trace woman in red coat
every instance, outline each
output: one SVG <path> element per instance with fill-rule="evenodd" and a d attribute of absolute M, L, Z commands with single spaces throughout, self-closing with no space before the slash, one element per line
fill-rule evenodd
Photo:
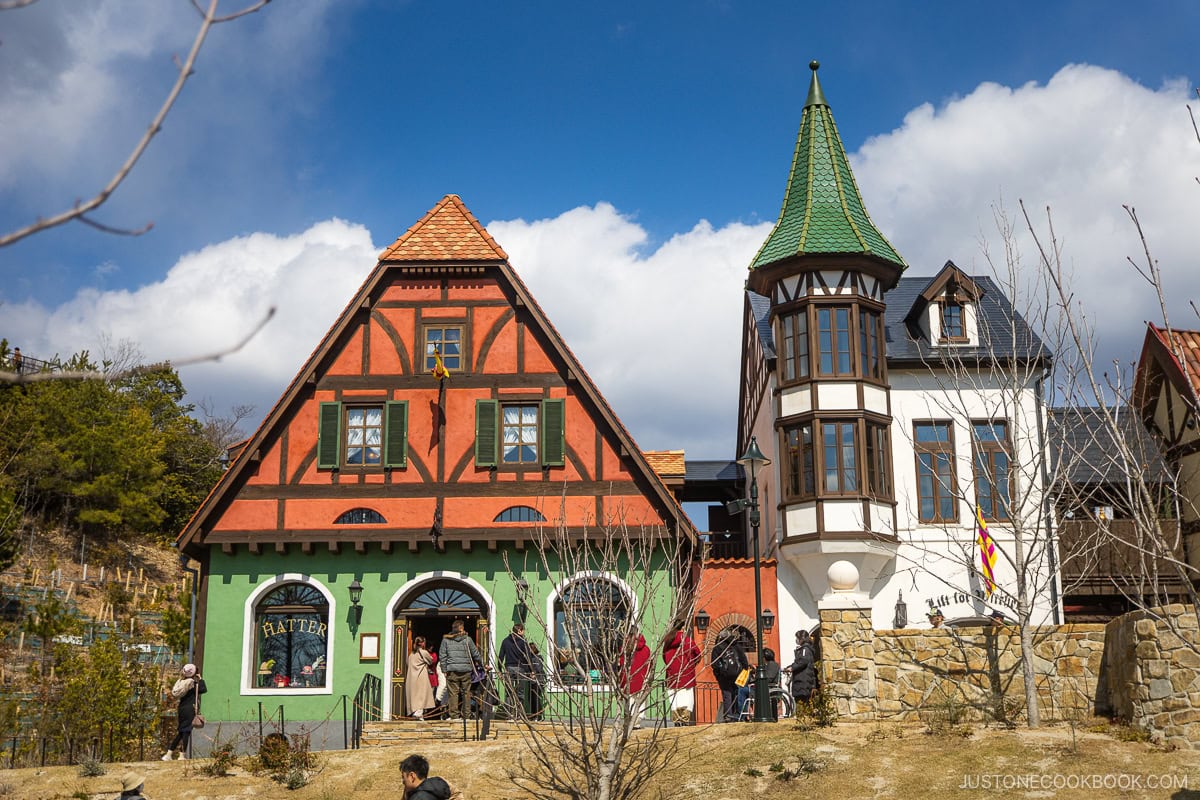
<path fill-rule="evenodd" d="M 630 634 L 625 643 L 619 665 L 622 687 L 629 701 L 630 714 L 633 728 L 641 727 L 641 721 L 645 711 L 646 697 L 642 694 L 651 666 L 651 652 L 641 634 Z"/>
<path fill-rule="evenodd" d="M 694 640 L 678 627 L 668 635 L 663 644 L 662 655 L 666 670 L 666 680 L 670 695 L 668 707 L 671 711 L 672 722 L 677 725 L 692 725 L 695 700 L 694 691 L 696 684 L 696 670 L 701 658 L 701 654 Z"/>

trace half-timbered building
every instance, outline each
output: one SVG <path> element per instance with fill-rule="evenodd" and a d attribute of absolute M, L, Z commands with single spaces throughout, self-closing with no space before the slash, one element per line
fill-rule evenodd
<path fill-rule="evenodd" d="M 569 634 L 556 628 L 562 602 L 581 581 L 589 585 L 575 596 L 622 596 L 628 589 L 616 575 L 549 576 L 535 569 L 514 578 L 512 565 L 522 565 L 537 526 L 551 526 L 575 537 L 613 523 L 695 538 L 686 516 L 513 269 L 504 251 L 455 195 L 448 195 L 381 254 L 377 264 L 251 438 L 237 450 L 229 468 L 179 537 L 179 549 L 201 563 L 198 653 L 210 691 L 203 709 L 210 720 L 247 720 L 284 703 L 289 723 L 340 718 L 342 696 L 353 697 L 366 674 L 383 678 L 385 717 L 404 715 L 405 658 L 416 634 L 435 646 L 455 618 L 463 619 L 485 655 L 534 602 L 550 629 L 529 632 L 548 659 Z"/>
<path fill-rule="evenodd" d="M 744 452 L 753 438 L 772 463 L 756 476 L 763 523 L 758 544 L 763 555 L 777 559 L 778 622 L 788 643 L 793 631 L 815 627 L 824 609 L 870 610 L 875 628 L 926 624 L 926 609 L 938 606 L 946 618 L 978 618 L 995 610 L 1015 617 L 1012 563 L 998 558 L 994 591 L 988 592 L 980 573 L 976 509 L 1001 548 L 1012 552 L 1012 513 L 1039 513 L 1043 487 L 1038 476 L 1022 474 L 1018 492 L 1012 464 L 1032 458 L 1045 446 L 1045 410 L 1039 401 L 1038 377 L 1051 356 L 993 281 L 967 274 L 949 261 L 934 276 L 912 277 L 905 261 L 868 216 L 817 74 L 815 62 L 779 220 L 751 263 L 744 302 L 738 452 Z M 1057 620 L 1059 603 L 1049 547 L 1035 565 L 1034 622 Z M 1021 369 L 996 370 L 1005 363 Z"/>

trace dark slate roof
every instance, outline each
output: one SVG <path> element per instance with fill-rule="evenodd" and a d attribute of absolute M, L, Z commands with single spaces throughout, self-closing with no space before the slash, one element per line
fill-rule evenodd
<path fill-rule="evenodd" d="M 727 481 L 735 482 L 742 480 L 742 466 L 733 460 L 685 460 L 685 482 L 702 481 L 722 482 Z"/>
<path fill-rule="evenodd" d="M 922 333 L 920 339 L 915 338 L 918 331 L 910 326 L 906 319 L 932 278 L 923 276 L 905 276 L 886 294 L 885 331 L 889 366 L 936 361 L 943 352 L 953 353 L 954 357 L 966 361 L 984 360 L 992 357 L 1025 359 L 1050 358 L 1052 354 L 1026 322 L 1001 289 L 987 276 L 970 276 L 984 291 L 978 302 L 980 343 L 976 346 L 941 347 L 932 345 Z"/>
<path fill-rule="evenodd" d="M 1070 483 L 1078 485 L 1096 485 L 1125 480 L 1126 469 L 1123 461 L 1109 454 L 1117 452 L 1113 429 L 1099 408 L 1085 407 L 1059 407 L 1051 409 L 1051 456 L 1056 460 L 1064 458 L 1068 461 L 1064 476 Z M 1141 469 L 1146 478 L 1154 482 L 1164 479 L 1169 474 L 1156 441 L 1138 417 L 1135 411 L 1126 406 L 1109 408 L 1109 413 L 1113 415 L 1127 445 L 1141 462 Z"/>
<path fill-rule="evenodd" d="M 952 351 L 957 359 L 974 360 L 994 355 L 998 357 L 1051 357 L 1051 353 L 1013 307 L 1004 292 L 987 276 L 970 276 L 984 290 L 979 302 L 981 343 L 976 347 L 955 346 Z M 927 339 L 914 340 L 906 318 L 931 280 L 931 276 L 905 276 L 886 294 L 885 331 L 888 365 L 922 363 L 922 359 L 934 361 L 945 348 L 931 346 Z M 746 290 L 767 357 L 774 357 L 773 332 L 769 320 L 770 302 L 767 297 Z M 1014 349 L 1011 324 L 1016 324 L 1018 335 Z M 989 334 L 993 344 L 991 348 L 988 344 Z"/>
<path fill-rule="evenodd" d="M 773 333 L 770 320 L 771 303 L 769 298 L 751 291 L 747 290 L 750 306 L 764 351 L 764 357 L 770 359 L 776 356 L 773 340 Z"/>

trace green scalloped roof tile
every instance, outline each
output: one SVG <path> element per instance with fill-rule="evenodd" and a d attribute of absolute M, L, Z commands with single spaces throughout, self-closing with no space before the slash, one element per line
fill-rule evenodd
<path fill-rule="evenodd" d="M 812 62 L 813 75 L 803 113 L 785 196 L 777 223 L 751 263 L 751 270 L 795 255 L 829 253 L 869 253 L 893 263 L 902 270 L 906 267 L 904 260 L 875 226 L 865 208 L 833 119 L 816 74 L 819 64 Z"/>

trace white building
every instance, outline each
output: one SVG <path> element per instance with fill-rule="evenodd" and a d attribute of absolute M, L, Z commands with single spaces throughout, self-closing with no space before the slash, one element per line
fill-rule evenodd
<path fill-rule="evenodd" d="M 754 438 L 772 463 L 757 475 L 762 520 L 761 552 L 778 558 L 779 622 L 782 632 L 814 627 L 821 609 L 870 608 L 875 628 L 893 628 L 903 608 L 910 626 L 927 625 L 926 610 L 937 606 L 949 622 L 1001 612 L 1010 620 L 1018 617 L 1018 585 L 1026 586 L 1028 619 L 1035 624 L 1061 620 L 1050 517 L 1043 501 L 1046 412 L 1039 401 L 1040 385 L 1051 356 L 997 285 L 986 277 L 968 276 L 949 261 L 935 276 L 909 277 L 905 261 L 870 222 L 817 77 L 815 64 L 780 218 L 750 266 L 744 316 L 738 443 L 742 453 Z M 989 593 L 983 576 L 976 521 L 977 506 L 997 547 L 994 590 Z"/>

